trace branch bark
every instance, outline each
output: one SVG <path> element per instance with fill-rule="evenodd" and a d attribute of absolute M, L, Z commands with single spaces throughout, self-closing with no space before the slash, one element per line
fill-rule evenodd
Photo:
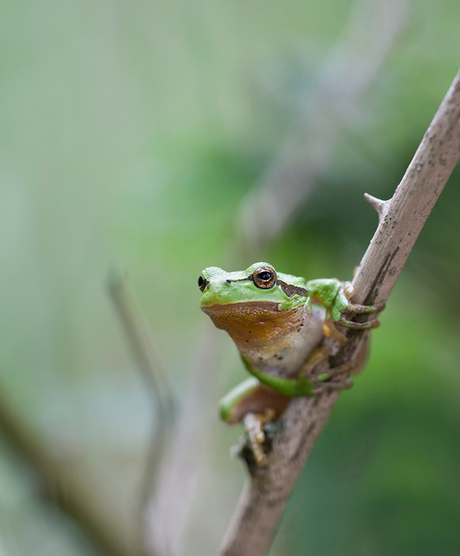
<path fill-rule="evenodd" d="M 368 196 L 368 200 L 379 212 L 379 225 L 353 280 L 354 292 L 353 302 L 369 304 L 386 301 L 429 214 L 460 157 L 460 75 L 459 71 L 425 135 L 401 182 L 390 200 L 384 202 Z M 274 437 L 267 467 L 259 468 L 248 463 L 249 477 L 245 485 L 231 524 L 219 551 L 220 556 L 264 556 L 267 552 L 281 513 L 299 475 L 340 394 L 333 392 L 310 399 L 294 399 L 290 404 L 282 420 L 283 429 Z M 348 331 L 348 343 L 345 350 L 336 353 L 340 361 L 355 360 L 362 354 L 366 347 L 368 335 Z"/>

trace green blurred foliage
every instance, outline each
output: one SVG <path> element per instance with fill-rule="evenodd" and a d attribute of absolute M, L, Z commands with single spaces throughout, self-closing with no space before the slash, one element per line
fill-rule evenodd
<path fill-rule="evenodd" d="M 196 280 L 202 267 L 223 264 L 228 243 L 235 231 L 238 205 L 276 154 L 300 106 L 308 102 L 325 59 L 341 31 L 353 3 L 335 0 L 300 2 L 167 1 L 128 3 L 49 0 L 45 3 L 4 1 L 0 19 L 0 154 L 2 289 L 1 389 L 11 406 L 41 441 L 77 468 L 98 491 L 99 503 L 108 505 L 128 530 L 151 422 L 148 398 L 104 288 L 110 268 L 124 268 L 150 323 L 158 350 L 180 403 L 186 390 L 190 367 L 206 318 L 198 311 Z M 460 554 L 460 496 L 459 313 L 460 241 L 460 172 L 457 168 L 421 235 L 375 332 L 369 365 L 352 390 L 343 395 L 293 495 L 271 554 L 358 555 Z M 330 165 L 298 219 L 262 256 L 286 272 L 308 276 L 350 278 L 375 229 L 377 217 L 361 196 L 366 191 L 380 198 L 390 198 L 458 68 L 460 5 L 457 0 L 412 1 L 405 28 L 361 104 L 354 124 L 339 135 Z M 0 453 L 0 548 L 7 556 L 91 554 L 87 541 L 64 517 L 49 511 L 35 499 L 33 473 L 18 465 L 5 442 Z M 226 454 L 239 433 L 217 424 L 213 478 L 192 518 L 189 555 L 214 553 L 236 500 L 244 473 Z M 235 352 L 230 345 L 217 372 L 222 393 L 243 374 Z M 241 260 L 241 269 L 254 261 Z"/>

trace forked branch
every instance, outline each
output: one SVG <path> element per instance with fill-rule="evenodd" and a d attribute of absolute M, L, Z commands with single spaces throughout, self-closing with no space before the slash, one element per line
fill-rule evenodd
<path fill-rule="evenodd" d="M 354 291 L 353 302 L 368 304 L 386 301 L 429 214 L 460 157 L 460 70 L 425 135 L 401 182 L 390 200 L 385 202 L 372 198 L 367 198 L 379 213 L 379 225 L 353 280 Z M 338 392 L 319 395 L 312 399 L 293 399 L 283 418 L 283 430 L 274 437 L 267 467 L 258 468 L 248 464 L 249 477 L 246 483 L 233 519 L 220 550 L 220 556 L 264 556 L 267 552 L 281 513 L 299 475 L 309 457 L 311 451 L 339 396 Z M 349 333 L 346 350 L 337 354 L 340 362 L 356 360 L 364 350 L 367 340 L 366 334 Z"/>

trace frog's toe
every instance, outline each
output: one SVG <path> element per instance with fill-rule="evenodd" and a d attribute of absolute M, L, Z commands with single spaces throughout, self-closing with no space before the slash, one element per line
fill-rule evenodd
<path fill-rule="evenodd" d="M 249 446 L 252 452 L 257 465 L 260 467 L 267 465 L 268 460 L 262 446 L 265 440 L 265 434 L 263 428 L 264 423 L 272 421 L 275 416 L 275 410 L 267 408 L 263 414 L 249 413 L 244 417 L 244 422 L 249 439 Z"/>
<path fill-rule="evenodd" d="M 359 330 L 363 330 L 377 328 L 380 326 L 380 322 L 375 320 L 376 321 L 370 321 L 361 323 L 347 320 L 342 318 L 343 319 L 338 320 L 336 324 L 351 329 Z"/>
<path fill-rule="evenodd" d="M 315 394 L 320 394 L 326 392 L 336 391 L 340 391 L 352 388 L 353 382 L 349 377 L 341 381 L 327 382 L 321 384 L 314 389 Z"/>

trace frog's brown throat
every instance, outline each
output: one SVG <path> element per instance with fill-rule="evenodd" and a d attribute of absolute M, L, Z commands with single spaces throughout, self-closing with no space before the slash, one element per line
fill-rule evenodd
<path fill-rule="evenodd" d="M 209 315 L 216 327 L 227 331 L 243 355 L 253 356 L 257 354 L 261 358 L 265 359 L 287 347 L 301 330 L 310 314 L 310 310 L 307 303 L 288 310 L 280 310 L 280 304 L 273 302 L 246 302 L 223 305 L 215 304 L 201 309 Z"/>

